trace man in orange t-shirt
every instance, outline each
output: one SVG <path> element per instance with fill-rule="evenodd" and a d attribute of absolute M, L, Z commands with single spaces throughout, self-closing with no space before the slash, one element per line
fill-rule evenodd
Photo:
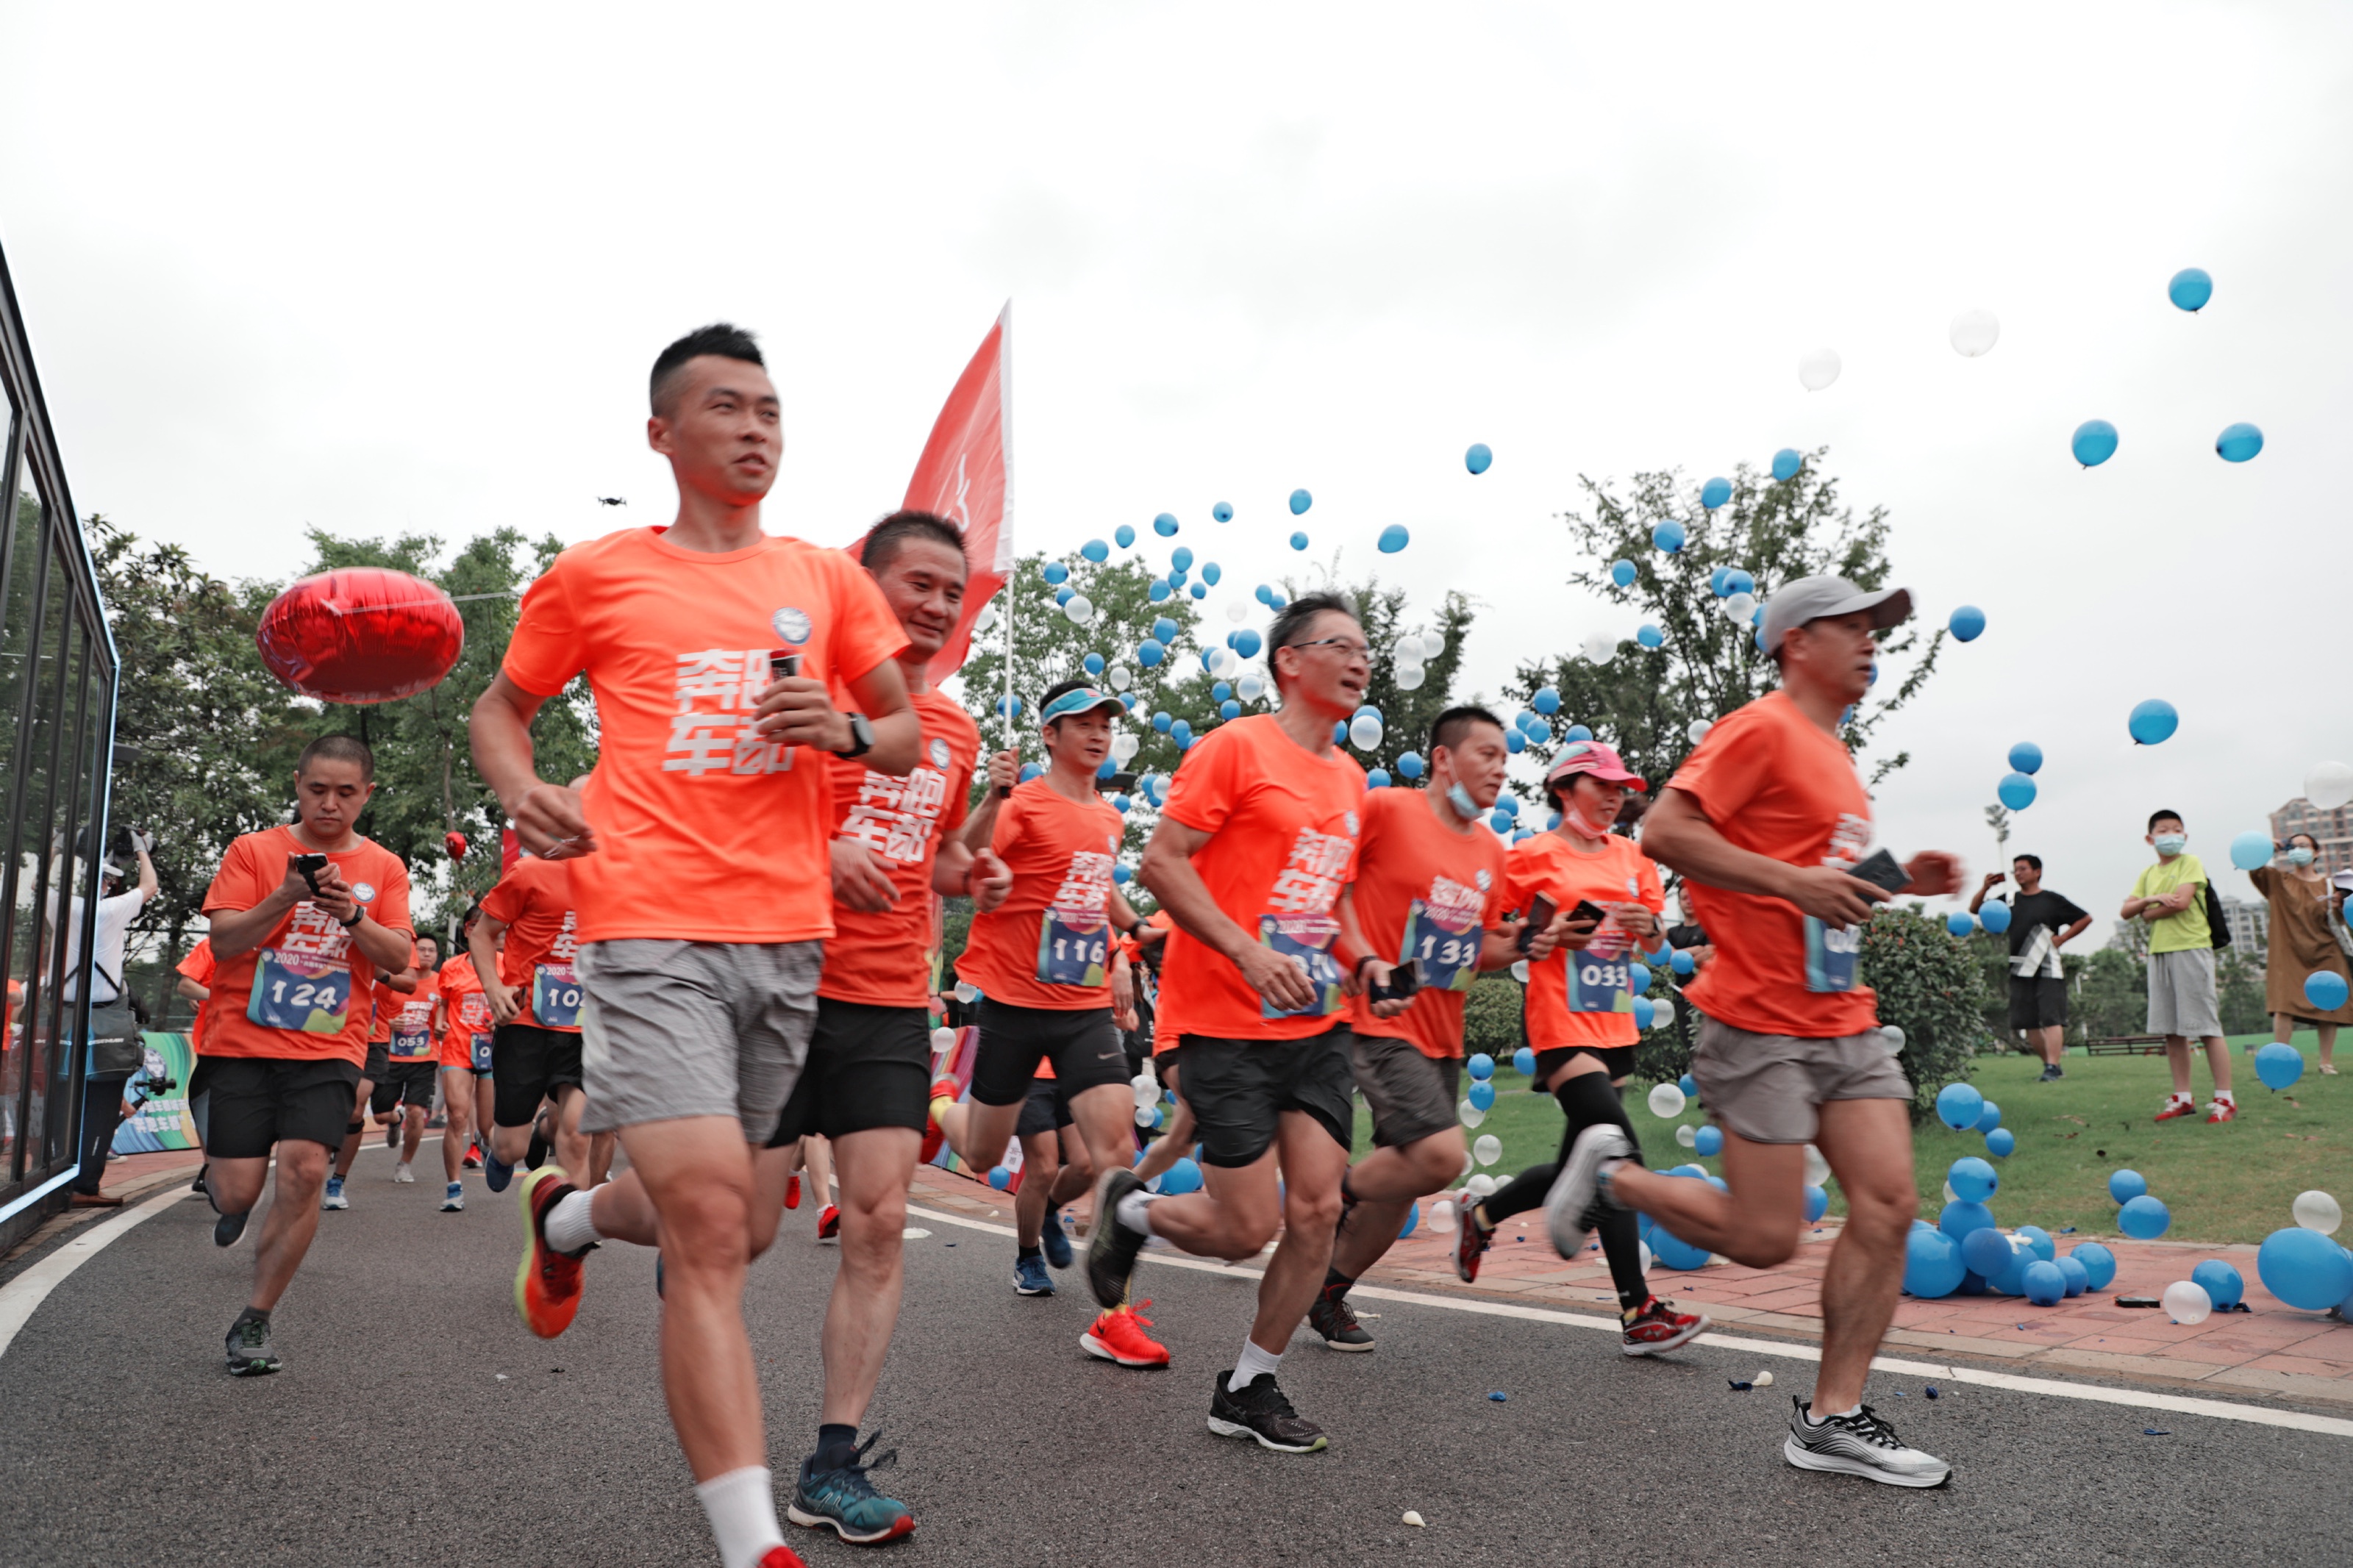
<path fill-rule="evenodd" d="M 1301 596 L 1278 612 L 1267 640 L 1280 710 L 1220 724 L 1186 752 L 1139 873 L 1176 921 L 1162 970 L 1161 1013 L 1181 1041 L 1180 1094 L 1193 1110 L 1201 1139 L 1205 1190 L 1155 1199 L 1123 1164 L 1099 1180 L 1088 1261 L 1091 1288 L 1107 1306 L 1121 1299 L 1145 1237 L 1156 1233 L 1186 1251 L 1235 1259 L 1255 1257 L 1282 1223 L 1283 1235 L 1261 1282 L 1256 1317 L 1235 1367 L 1217 1376 L 1208 1418 L 1212 1431 L 1293 1453 L 1324 1448 L 1322 1429 L 1297 1415 L 1275 1381 L 1282 1351 L 1319 1290 L 1331 1253 L 1353 1134 L 1353 1081 L 1343 997 L 1355 985 L 1334 909 L 1355 871 L 1366 785 L 1363 769 L 1334 748 L 1333 731 L 1356 710 L 1371 670 L 1364 630 L 1345 599 L 1321 593 Z"/>
<path fill-rule="evenodd" d="M 513 1166 L 524 1160 L 543 1101 L 554 1102 L 553 1155 L 569 1180 L 584 1190 L 592 1184 L 590 1140 L 581 1131 L 585 1109 L 582 984 L 576 970 L 579 917 L 574 892 L 573 868 L 581 862 L 525 854 L 484 897 L 468 942 L 493 1021 L 492 1073 L 495 1093 L 492 1123 L 485 1138 L 485 1182 L 493 1193 L 506 1190 Z"/>
<path fill-rule="evenodd" d="M 480 919 L 480 905 L 470 908 L 460 921 L 460 950 L 443 964 L 440 973 L 441 1029 L 439 1060 L 443 1105 L 448 1118 L 443 1150 L 446 1190 L 462 1209 L 464 1169 L 480 1167 L 472 1144 L 477 1137 L 486 1142 L 495 1101 L 491 1054 L 494 1020 L 470 948 L 470 932 Z"/>
<path fill-rule="evenodd" d="M 617 1131 L 660 1223 L 666 1277 L 662 1365 L 673 1423 L 707 1517 L 731 1561 L 753 1562 L 782 1541 L 768 1470 L 760 1391 L 741 1305 L 754 1226 L 754 1153 L 771 1135 L 801 1069 L 814 1020 L 824 941 L 834 933 L 828 872 L 834 820 L 827 752 L 899 778 L 918 763 L 922 731 L 896 658 L 907 639 L 871 577 L 842 552 L 763 532 L 760 513 L 781 453 L 781 404 L 751 334 L 720 322 L 680 339 L 655 360 L 648 443 L 670 459 L 680 499 L 673 524 L 619 531 L 565 551 L 526 593 L 502 668 L 472 711 L 473 754 L 530 851 L 572 860 L 583 1011 L 584 1131 Z M 589 1196 L 544 1165 L 522 1184 L 528 1229 L 517 1304 L 534 1333 L 560 1334 L 577 1310 L 582 1259 L 597 1238 Z M 541 706 L 585 671 L 601 727 L 598 763 L 584 789 L 540 780 L 528 726 Z"/>
<path fill-rule="evenodd" d="M 208 938 L 199 940 L 174 969 L 180 977 L 175 984 L 177 994 L 196 1005 L 188 1032 L 192 1064 L 200 1065 L 206 1009 L 216 967 Z M 192 1065 L 188 1109 L 200 1149 L 206 1147 L 209 1115 L 209 1093 L 197 1093 L 195 1086 L 195 1066 Z M 206 1171 L 201 1167 L 191 1185 L 191 1191 L 205 1193 Z"/>
<path fill-rule="evenodd" d="M 371 1110 L 380 1122 L 397 1112 L 400 1155 L 390 1179 L 402 1184 L 415 1182 L 412 1166 L 431 1109 L 439 1072 L 439 1048 L 435 1031 L 441 1000 L 438 941 L 427 933 L 416 937 L 415 990 L 399 997 L 390 1018 L 387 1072 L 371 1097 Z"/>
<path fill-rule="evenodd" d="M 1716 953 L 1685 994 L 1703 1016 L 1692 1063 L 1704 1106 L 1724 1130 L 1726 1191 L 1642 1170 L 1619 1130 L 1597 1124 L 1579 1136 L 1548 1204 L 1556 1244 L 1569 1229 L 1589 1230 L 1611 1205 L 1649 1213 L 1676 1237 L 1752 1267 L 1772 1268 L 1793 1254 L 1803 1221 L 1805 1145 L 1816 1142 L 1839 1180 L 1850 1214 L 1823 1276 L 1825 1342 L 1813 1400 L 1796 1400 L 1782 1453 L 1788 1464 L 1912 1487 L 1941 1485 L 1950 1472 L 1945 1461 L 1905 1446 L 1862 1402 L 1865 1375 L 1899 1297 L 1909 1226 L 1918 1206 L 1907 1111 L 1914 1093 L 1877 1030 L 1873 995 L 1858 975 L 1862 922 L 1895 889 L 1936 897 L 1958 886 L 1957 857 L 1925 851 L 1900 868 L 1872 854 L 1871 803 L 1838 731 L 1842 712 L 1867 693 L 1878 651 L 1875 633 L 1909 616 L 1907 590 L 1865 591 L 1841 578 L 1818 575 L 1786 584 L 1768 597 L 1761 635 L 1782 686 L 1716 723 L 1643 819 L 1644 849 L 1683 877 Z"/>
<path fill-rule="evenodd" d="M 372 1112 L 376 1126 L 385 1130 L 387 1151 L 398 1150 L 398 1120 L 390 1100 L 381 1110 L 375 1107 L 379 1089 L 389 1081 L 393 1021 L 421 982 L 421 969 L 416 967 L 396 973 L 377 972 L 368 992 L 369 1026 L 367 1049 L 351 1117 L 334 1166 L 324 1189 L 322 1207 L 334 1212 L 350 1208 L 347 1184 L 364 1136 L 367 1119 Z"/>
<path fill-rule="evenodd" d="M 315 1236 L 330 1153 L 343 1140 L 368 1047 L 369 1016 L 360 998 L 377 970 L 406 971 L 412 958 L 407 873 L 398 858 L 352 829 L 373 792 L 373 757 L 364 742 L 340 734 L 313 740 L 302 752 L 295 774 L 295 822 L 233 839 L 203 901 L 216 967 L 197 1090 L 209 1094 L 207 1189 L 216 1212 L 215 1244 L 231 1247 L 241 1237 L 276 1153 L 276 1195 L 258 1247 L 253 1293 L 227 1337 L 227 1368 L 239 1376 L 274 1373 L 282 1363 L 270 1348 L 269 1316 Z"/>

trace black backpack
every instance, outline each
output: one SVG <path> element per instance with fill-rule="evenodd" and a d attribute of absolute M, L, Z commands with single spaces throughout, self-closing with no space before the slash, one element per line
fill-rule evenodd
<path fill-rule="evenodd" d="M 2232 940 L 2221 900 L 2209 880 L 2202 885 L 2211 947 L 2219 949 L 2231 945 Z"/>

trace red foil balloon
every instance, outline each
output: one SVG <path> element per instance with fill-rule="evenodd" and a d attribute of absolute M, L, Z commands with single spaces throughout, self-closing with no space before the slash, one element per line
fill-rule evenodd
<path fill-rule="evenodd" d="M 363 567 L 334 571 L 299 580 L 273 601 L 262 616 L 255 639 L 264 664 L 282 682 L 303 695 L 340 703 L 369 704 L 396 700 L 429 689 L 445 678 L 463 650 L 464 626 L 459 612 L 443 589 L 408 574 L 389 569 Z"/>
<path fill-rule="evenodd" d="M 469 850 L 469 841 L 462 833 L 453 830 L 445 834 L 445 847 L 451 861 L 462 861 Z"/>

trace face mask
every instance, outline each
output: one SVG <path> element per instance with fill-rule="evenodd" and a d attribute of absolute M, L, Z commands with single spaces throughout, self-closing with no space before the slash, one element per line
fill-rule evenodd
<path fill-rule="evenodd" d="M 2310 864 L 2315 858 L 2314 850 L 2306 847 L 2298 846 L 2289 849 L 2286 853 L 2286 858 L 2291 865 L 2301 867 Z"/>
<path fill-rule="evenodd" d="M 1589 838 L 1599 838 L 1606 837 L 1609 831 L 1608 825 L 1594 823 L 1572 803 L 1565 799 L 1562 811 L 1564 822 L 1577 832 Z"/>
<path fill-rule="evenodd" d="M 2186 847 L 2186 834 L 2159 834 L 2153 838 L 2154 847 L 2161 856 L 2171 857 L 2179 855 Z"/>
<path fill-rule="evenodd" d="M 1449 784 L 1445 797 L 1451 809 L 1465 822 L 1473 821 L 1481 815 L 1479 807 L 1460 781 Z"/>

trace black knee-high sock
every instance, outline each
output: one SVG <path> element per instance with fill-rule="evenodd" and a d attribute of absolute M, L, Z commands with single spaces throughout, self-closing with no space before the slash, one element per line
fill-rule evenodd
<path fill-rule="evenodd" d="M 1623 1315 L 1639 1313 L 1651 1298 L 1641 1263 L 1639 1220 L 1631 1211 L 1610 1209 L 1597 1229 Z"/>
<path fill-rule="evenodd" d="M 1556 1161 L 1526 1169 L 1478 1206 L 1490 1228 L 1516 1215 L 1542 1205 L 1579 1134 L 1591 1125 L 1615 1123 L 1635 1145 L 1639 1161 L 1639 1143 L 1617 1092 L 1605 1074 L 1598 1072 L 1576 1076 L 1563 1081 L 1554 1093 L 1565 1114 L 1563 1142 Z M 1629 1257 L 1639 1262 L 1639 1254 L 1630 1250 Z"/>

